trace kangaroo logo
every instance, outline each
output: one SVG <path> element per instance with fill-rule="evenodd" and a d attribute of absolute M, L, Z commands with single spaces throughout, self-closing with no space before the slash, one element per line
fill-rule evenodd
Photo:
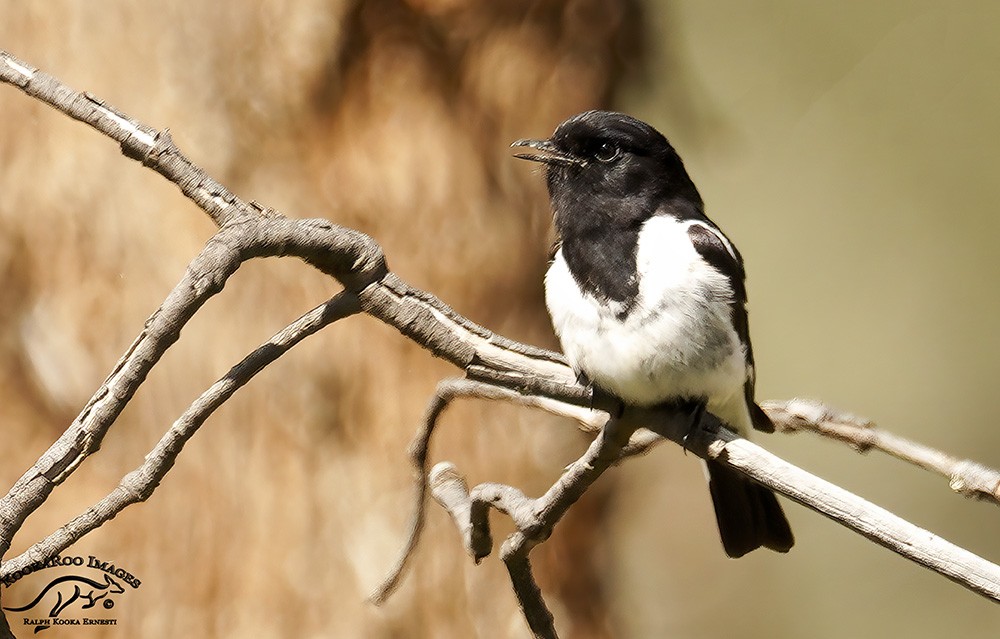
<path fill-rule="evenodd" d="M 26 611 L 36 606 L 53 590 L 56 594 L 56 599 L 49 613 L 48 617 L 57 618 L 69 606 L 79 600 L 85 600 L 82 609 L 92 609 L 99 601 L 103 600 L 102 606 L 107 609 L 113 608 L 116 602 L 108 596 L 123 593 L 125 588 L 109 576 L 105 574 L 103 583 L 79 576 L 67 575 L 55 579 L 45 586 L 39 594 L 28 604 L 18 607 L 3 607 L 6 611 L 17 612 Z M 35 626 L 35 633 L 50 626 L 45 625 Z"/>

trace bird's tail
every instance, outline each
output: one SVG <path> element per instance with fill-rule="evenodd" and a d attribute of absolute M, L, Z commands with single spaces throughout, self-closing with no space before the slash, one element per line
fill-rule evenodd
<path fill-rule="evenodd" d="M 709 483 L 721 539 L 726 552 L 731 558 L 737 558 L 760 547 L 765 547 L 778 552 L 787 552 L 795 543 L 789 524 L 775 495 L 772 491 L 752 481 L 740 473 L 718 462 L 706 461 Z"/>

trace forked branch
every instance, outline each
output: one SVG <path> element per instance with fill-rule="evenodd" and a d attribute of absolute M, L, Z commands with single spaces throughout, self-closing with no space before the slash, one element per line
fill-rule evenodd
<path fill-rule="evenodd" d="M 16 557 L 3 562 L 0 572 L 0 581 L 12 578 L 20 572 L 54 557 L 88 533 L 109 521 L 128 506 L 148 499 L 171 468 L 186 443 L 215 411 L 263 369 L 306 338 L 331 323 L 357 313 L 359 309 L 356 296 L 344 291 L 322 305 L 308 312 L 253 351 L 201 395 L 174 423 L 153 449 L 147 454 L 143 463 L 125 476 L 113 491 L 72 520 Z"/>
<path fill-rule="evenodd" d="M 377 318 L 464 372 L 468 380 L 446 384 L 431 403 L 413 449 L 415 507 L 407 542 L 393 573 L 373 598 L 379 602 L 393 590 L 416 544 L 423 522 L 429 447 L 435 423 L 450 401 L 461 396 L 514 401 L 572 417 L 598 435 L 584 456 L 574 463 L 542 497 L 529 498 L 513 487 L 487 483 L 467 490 L 455 466 L 439 466 L 431 481 L 435 496 L 452 515 L 470 552 L 477 561 L 492 551 L 487 512 L 491 507 L 510 515 L 518 529 L 500 549 L 527 620 L 538 637 L 555 636 L 554 624 L 531 574 L 529 551 L 547 538 L 566 511 L 606 469 L 628 456 L 642 453 L 664 437 L 679 443 L 687 432 L 687 420 L 665 411 L 626 410 L 618 418 L 605 418 L 618 409 L 580 384 L 560 355 L 505 339 L 464 318 L 434 296 L 409 286 L 387 270 L 380 246 L 368 235 L 321 220 L 292 220 L 258 204 L 241 200 L 185 157 L 168 134 L 139 123 L 91 94 L 76 92 L 55 79 L 0 50 L 0 80 L 115 139 L 125 155 L 164 175 L 220 227 L 73 423 L 0 500 L 0 558 L 23 523 L 86 458 L 98 450 L 108 430 L 167 349 L 176 342 L 184 325 L 245 261 L 264 256 L 295 256 L 340 281 L 343 293 L 303 317 L 245 359 L 208 390 L 168 430 L 147 461 L 125 477 L 112 494 L 19 557 L 3 563 L 0 574 L 9 575 L 35 561 L 45 561 L 134 502 L 144 499 L 166 475 L 187 440 L 209 415 L 253 375 L 306 336 L 340 318 L 360 311 Z M 782 460 L 720 428 L 699 430 L 684 442 L 694 454 L 732 466 L 757 481 L 984 596 L 1000 602 L 1000 568 Z M 795 401 L 766 404 L 771 417 L 788 432 L 806 429 L 845 441 L 862 450 L 874 447 L 947 476 L 956 490 L 997 501 L 997 472 L 944 455 L 827 411 L 820 405 Z"/>
<path fill-rule="evenodd" d="M 707 414 L 704 427 L 689 434 L 687 415 L 666 409 L 651 410 L 627 408 L 619 418 L 609 420 L 606 413 L 591 411 L 587 417 L 577 407 L 497 389 L 488 385 L 460 380 L 443 381 L 421 425 L 413 448 L 422 452 L 415 460 L 415 477 L 421 487 L 415 491 L 414 518 L 424 519 L 424 480 L 431 437 L 437 420 L 450 402 L 460 398 L 504 400 L 575 418 L 588 425 L 603 417 L 606 423 L 584 455 L 570 466 L 545 494 L 533 500 L 514 487 L 489 482 L 468 489 L 464 477 L 450 461 L 437 464 L 427 478 L 435 500 L 445 508 L 457 527 L 465 549 L 477 563 L 491 552 L 493 545 L 487 513 L 490 507 L 510 516 L 517 529 L 504 543 L 500 554 L 508 568 L 518 600 L 535 637 L 555 637 L 549 612 L 536 585 L 524 584 L 530 573 L 529 553 L 533 547 L 547 539 L 564 513 L 602 473 L 625 457 L 643 452 L 662 439 L 672 440 L 698 456 L 728 464 L 765 485 L 851 529 L 867 538 L 988 598 L 1000 602 L 1000 568 L 912 524 L 867 501 L 790 464 L 728 430 L 712 416 Z M 818 431 L 828 430 L 835 424 L 860 424 L 859 418 L 834 411 L 815 401 L 768 402 L 767 409 L 780 429 L 789 430 L 794 420 L 796 428 Z M 415 549 L 420 528 L 412 528 L 401 558 L 375 598 L 381 601 L 398 581 L 408 553 Z"/>

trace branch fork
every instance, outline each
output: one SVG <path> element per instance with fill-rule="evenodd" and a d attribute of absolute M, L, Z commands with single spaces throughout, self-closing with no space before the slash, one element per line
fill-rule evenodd
<path fill-rule="evenodd" d="M 211 414 L 257 373 L 308 336 L 343 318 L 365 312 L 465 372 L 465 379 L 443 381 L 428 406 L 409 453 L 414 472 L 411 524 L 398 560 L 371 599 L 381 603 L 396 588 L 409 563 L 423 527 L 428 490 L 453 518 L 466 550 L 478 563 L 493 551 L 488 515 L 491 507 L 512 518 L 517 529 L 501 546 L 500 554 L 530 628 L 537 637 L 556 637 L 554 623 L 530 570 L 529 551 L 548 538 L 563 515 L 606 469 L 669 438 L 700 457 L 723 462 L 758 482 L 985 597 L 1000 602 L 1000 568 L 778 458 L 712 422 L 688 435 L 686 415 L 628 408 L 622 414 L 579 383 L 561 355 L 506 339 L 468 320 L 429 293 L 411 287 L 387 269 L 381 247 L 366 234 L 319 219 L 290 219 L 259 203 L 243 201 L 189 160 L 176 146 L 168 131 L 145 126 L 91 94 L 78 91 L 0 50 L 0 83 L 6 83 L 116 140 L 125 155 L 169 179 L 219 227 L 72 424 L 0 500 L 0 558 L 6 555 L 14 535 L 55 489 L 100 448 L 103 438 L 164 353 L 178 340 L 183 327 L 209 298 L 221 292 L 228 279 L 248 260 L 268 256 L 294 256 L 336 279 L 344 289 L 275 334 L 192 402 L 140 464 L 105 497 L 17 557 L 0 563 L 0 579 L 50 559 L 133 503 L 147 499 L 165 477 L 186 443 Z M 438 418 L 452 401 L 462 398 L 515 402 L 573 419 L 596 437 L 584 455 L 570 466 L 545 494 L 533 500 L 514 487 L 486 482 L 470 489 L 455 465 L 444 461 L 428 473 L 430 442 Z M 847 444 L 861 452 L 875 449 L 944 476 L 955 491 L 1000 505 L 1000 473 L 971 461 L 958 459 L 879 429 L 866 420 L 830 410 L 816 401 L 792 400 L 762 404 L 781 432 L 812 432 Z M 0 636 L 11 636 L 4 617 L 0 614 Z"/>

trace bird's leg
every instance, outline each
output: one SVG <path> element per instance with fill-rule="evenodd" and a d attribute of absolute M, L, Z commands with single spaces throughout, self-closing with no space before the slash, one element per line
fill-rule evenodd
<path fill-rule="evenodd" d="M 626 406 L 622 400 L 594 385 L 585 374 L 581 372 L 577 372 L 577 382 L 582 385 L 590 389 L 591 393 L 590 409 L 606 410 L 612 418 L 620 418 L 623 414 Z"/>
<path fill-rule="evenodd" d="M 706 402 L 702 400 L 683 401 L 680 405 L 681 411 L 687 411 L 689 416 L 689 422 L 687 431 L 683 437 L 681 442 L 684 453 L 687 454 L 687 442 L 689 438 L 701 425 L 706 409 Z"/>

